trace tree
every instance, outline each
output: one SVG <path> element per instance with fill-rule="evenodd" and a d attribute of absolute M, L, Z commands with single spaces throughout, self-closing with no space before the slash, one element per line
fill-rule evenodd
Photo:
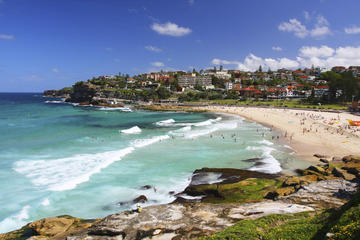
<path fill-rule="evenodd" d="M 260 65 L 258 71 L 259 72 L 261 73 L 262 71 L 262 65 Z"/>
<path fill-rule="evenodd" d="M 217 72 L 217 69 L 215 65 L 214 68 L 214 72 Z"/>
<path fill-rule="evenodd" d="M 220 71 L 223 71 L 223 67 L 224 66 L 220 65 Z"/>
<path fill-rule="evenodd" d="M 169 90 L 162 86 L 160 86 L 156 91 L 157 94 L 159 99 L 166 99 L 170 97 L 171 96 L 171 92 L 170 94 Z"/>

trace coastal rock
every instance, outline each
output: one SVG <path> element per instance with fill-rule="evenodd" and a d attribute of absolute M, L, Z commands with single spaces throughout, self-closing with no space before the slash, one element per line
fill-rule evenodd
<path fill-rule="evenodd" d="M 140 189 L 141 190 L 147 190 L 152 188 L 152 186 L 150 185 L 143 185 L 145 186 L 141 186 Z"/>
<path fill-rule="evenodd" d="M 280 201 L 291 203 L 301 204 L 315 208 L 322 209 L 334 207 L 338 207 L 344 204 L 350 195 L 354 194 L 357 190 L 358 184 L 344 180 L 326 180 L 324 181 L 314 182 L 302 187 L 296 192 L 288 196 L 280 197 L 277 199 Z"/>
<path fill-rule="evenodd" d="M 52 218 L 47 218 L 37 221 L 30 223 L 29 226 L 32 229 L 39 235 L 45 235 L 54 236 L 65 232 L 74 222 L 74 218 L 62 217 L 57 218 L 56 217 Z"/>
<path fill-rule="evenodd" d="M 287 187 L 281 188 L 274 190 L 276 191 L 269 192 L 265 197 L 265 198 L 270 199 L 275 199 L 280 196 L 287 196 L 293 193 L 294 191 L 295 193 L 295 188 L 291 186 Z"/>
<path fill-rule="evenodd" d="M 350 173 L 349 173 L 345 170 L 335 167 L 335 169 L 334 167 L 332 174 L 333 172 L 334 176 L 343 178 L 343 179 L 347 180 L 351 181 L 349 180 L 353 180 L 357 177 L 356 176 Z"/>
<path fill-rule="evenodd" d="M 73 87 L 73 92 L 70 96 L 70 101 L 73 102 L 78 103 L 91 102 L 93 97 L 94 97 L 99 88 L 99 87 L 88 82 L 77 82 Z"/>
<path fill-rule="evenodd" d="M 328 162 L 329 164 L 329 160 L 321 158 L 319 161 L 327 164 Z"/>
<path fill-rule="evenodd" d="M 315 166 L 313 165 L 309 167 L 305 170 L 309 170 L 322 174 L 326 174 L 326 173 L 325 169 L 319 166 Z"/>
<path fill-rule="evenodd" d="M 314 154 L 313 156 L 317 158 L 329 158 L 329 156 L 321 154 Z"/>
<path fill-rule="evenodd" d="M 294 213 L 306 211 L 313 211 L 313 208 L 300 205 L 274 202 L 267 202 L 244 204 L 188 204 L 184 205 L 178 204 L 171 204 L 145 207 L 141 213 L 121 213 L 108 216 L 105 219 L 84 232 L 71 236 L 71 240 L 84 239 L 120 239 L 124 238 L 129 239 L 192 239 L 213 234 L 235 224 L 238 220 L 247 219 L 254 219 L 271 214 L 288 213 Z"/>
<path fill-rule="evenodd" d="M 143 195 L 140 195 L 140 196 L 136 198 L 131 202 L 136 203 L 144 203 L 148 201 L 147 197 Z"/>
<path fill-rule="evenodd" d="M 300 185 L 300 178 L 296 176 L 293 176 L 289 177 L 284 181 L 282 185 L 283 185 L 283 187 L 293 186 Z"/>
<path fill-rule="evenodd" d="M 354 163 L 360 163 L 360 156 L 354 155 L 347 155 L 349 156 L 345 156 L 342 160 L 343 160 L 343 162 L 347 163 L 351 162 Z"/>

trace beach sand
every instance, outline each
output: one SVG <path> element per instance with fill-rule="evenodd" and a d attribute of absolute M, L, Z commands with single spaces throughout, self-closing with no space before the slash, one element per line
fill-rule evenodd
<path fill-rule="evenodd" d="M 273 128 L 281 132 L 280 140 L 284 141 L 296 151 L 296 155 L 304 160 L 313 161 L 320 161 L 313 156 L 315 153 L 332 157 L 341 157 L 352 154 L 360 155 L 360 127 L 350 127 L 347 120 L 348 119 L 360 121 L 360 117 L 347 113 L 339 113 L 305 110 L 280 109 L 272 108 L 225 106 L 208 106 L 206 107 L 199 107 L 199 109 L 214 112 L 220 112 L 234 114 L 241 116 L 249 120 L 254 121 Z"/>

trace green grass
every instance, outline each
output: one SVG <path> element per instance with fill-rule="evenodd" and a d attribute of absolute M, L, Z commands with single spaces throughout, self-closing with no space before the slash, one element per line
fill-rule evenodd
<path fill-rule="evenodd" d="M 347 110 L 348 108 L 347 106 L 338 104 L 325 104 L 320 106 L 316 104 L 308 104 L 302 103 L 298 101 L 292 100 L 284 100 L 264 101 L 260 101 L 250 100 L 242 101 L 234 99 L 224 99 L 220 100 L 201 100 L 187 103 L 205 103 L 214 104 L 225 105 L 246 106 L 258 106 L 279 107 L 299 108 L 314 109 L 324 109 L 343 110 Z"/>
<path fill-rule="evenodd" d="M 221 196 L 213 196 L 203 199 L 203 202 L 208 203 L 235 203 L 250 202 L 259 201 L 263 199 L 266 194 L 270 191 L 272 191 L 281 186 L 281 181 L 274 179 L 250 178 L 236 183 L 230 184 L 223 184 L 215 185 L 217 184 L 205 185 L 201 185 L 193 186 L 192 189 L 198 192 L 207 194 L 209 193 L 216 192 Z"/>
<path fill-rule="evenodd" d="M 240 239 L 253 240 L 277 240 L 281 239 L 308 240 L 318 240 L 322 239 L 341 240 L 353 240 L 360 239 L 360 190 L 352 199 L 338 210 L 331 209 L 320 212 L 308 212 L 289 215 L 271 215 L 260 218 L 256 220 L 245 220 L 241 221 L 221 232 L 215 234 L 209 237 L 204 237 L 200 240 Z M 325 237 L 327 233 L 333 233 L 334 235 L 329 238 Z"/>

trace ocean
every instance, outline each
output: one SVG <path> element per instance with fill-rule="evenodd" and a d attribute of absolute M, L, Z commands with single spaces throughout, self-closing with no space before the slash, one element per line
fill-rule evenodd
<path fill-rule="evenodd" d="M 62 215 L 70 215 L 81 218 L 99 218 L 114 213 L 135 208 L 130 202 L 140 195 L 145 195 L 149 200 L 144 206 L 172 202 L 176 198 L 168 192 L 180 192 L 187 186 L 194 170 L 205 167 L 220 167 L 241 168 L 273 173 L 290 171 L 308 164 L 295 158 L 294 152 L 290 147 L 278 142 L 272 141 L 272 137 L 280 134 L 259 124 L 245 120 L 239 116 L 210 113 L 158 112 L 135 110 L 129 107 L 111 109 L 102 107 L 82 106 L 66 103 L 61 99 L 46 98 L 37 93 L 0 93 L 0 232 L 7 232 L 21 227 L 29 222 L 46 217 Z M 261 165 L 246 160 L 260 157 Z M 145 184 L 157 188 L 156 192 L 152 189 L 141 189 Z"/>

